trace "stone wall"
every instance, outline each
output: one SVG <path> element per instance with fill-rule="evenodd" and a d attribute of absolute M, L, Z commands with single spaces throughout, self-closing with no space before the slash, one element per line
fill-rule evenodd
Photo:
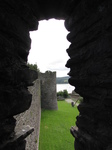
<path fill-rule="evenodd" d="M 20 0 L 13 0 L 9 1 L 7 0 L 3 0 L 5 1 L 0 1 L 0 149 L 4 150 L 7 149 L 9 150 L 16 149 L 24 150 L 25 142 L 24 138 L 29 132 L 30 131 L 22 133 L 24 132 L 18 133 L 20 134 L 14 132 L 15 124 L 16 126 L 16 121 L 13 116 L 23 112 L 30 108 L 32 97 L 27 88 L 28 86 L 32 85 L 32 82 L 37 79 L 37 74 L 36 72 L 32 72 L 27 65 L 27 57 L 29 53 L 31 42 L 31 40 L 29 35 L 29 31 L 37 29 L 38 25 L 38 21 L 37 20 L 34 16 L 30 7 L 29 5 L 24 2 Z"/>
<path fill-rule="evenodd" d="M 39 78 L 41 81 L 41 107 L 45 109 L 51 109 L 55 110 L 58 109 L 57 102 L 56 87 L 56 72 L 52 72 L 48 71 L 44 73 L 39 73 Z"/>
<path fill-rule="evenodd" d="M 31 105 L 29 109 L 23 113 L 14 117 L 17 119 L 16 127 L 15 131 L 16 130 L 17 132 L 20 131 L 22 128 L 23 130 L 29 126 L 34 128 L 34 132 L 29 136 L 26 139 L 27 143 L 26 144 L 26 150 L 36 150 L 38 149 L 39 135 L 40 126 L 41 110 L 41 94 L 40 96 L 41 92 L 40 85 L 40 80 L 36 80 L 34 83 L 34 86 L 30 87 L 29 88 L 30 93 L 31 91 L 32 97 L 32 101 Z"/>
<path fill-rule="evenodd" d="M 81 0 L 78 4 L 74 9 L 69 17 L 65 21 L 65 25 L 69 33 L 67 36 L 67 38 L 71 43 L 67 51 L 70 58 L 67 63 L 66 66 L 70 68 L 69 76 L 70 75 L 69 83 L 75 86 L 75 91 L 83 97 L 83 101 L 78 107 L 80 115 L 77 118 L 76 123 L 77 127 L 71 128 L 71 132 L 75 138 L 75 150 L 112 150 L 112 82 L 112 39 L 112 16 L 111 18 L 112 10 L 112 0 Z"/>
<path fill-rule="evenodd" d="M 26 130 L 29 126 L 29 128 L 32 127 L 34 128 L 34 132 L 26 138 L 26 150 L 36 150 L 38 149 L 39 141 L 39 132 L 40 128 L 41 110 L 41 106 L 45 109 L 57 109 L 57 105 L 56 88 L 56 74 L 55 72 L 51 72 L 47 71 L 46 73 L 39 73 L 38 77 L 40 78 L 35 81 L 34 80 L 34 85 L 30 87 L 29 86 L 29 91 L 32 95 L 32 101 L 31 105 L 29 109 L 23 113 L 19 114 L 20 115 L 15 116 L 16 122 L 16 126 L 15 131 L 18 132 L 21 130 Z"/>

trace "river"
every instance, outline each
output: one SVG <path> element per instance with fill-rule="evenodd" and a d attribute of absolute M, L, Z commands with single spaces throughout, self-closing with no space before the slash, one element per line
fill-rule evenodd
<path fill-rule="evenodd" d="M 57 92 L 60 91 L 67 90 L 69 92 L 67 93 L 72 93 L 72 91 L 76 88 L 74 87 L 69 84 L 56 84 L 57 88 Z"/>

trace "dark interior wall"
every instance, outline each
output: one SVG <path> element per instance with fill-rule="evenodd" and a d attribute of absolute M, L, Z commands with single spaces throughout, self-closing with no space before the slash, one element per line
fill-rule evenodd
<path fill-rule="evenodd" d="M 82 104 L 80 104 L 78 108 L 80 112 L 76 123 L 78 128 L 72 128 L 71 131 L 76 140 L 75 141 L 75 150 L 84 150 L 82 149 L 90 150 L 94 149 L 99 150 L 111 150 L 112 148 L 111 142 L 112 138 L 112 131 L 111 127 L 112 121 L 111 117 L 112 111 L 112 96 L 111 91 L 112 71 L 111 67 L 112 63 L 111 59 L 112 55 L 112 27 L 112 20 L 111 16 L 112 10 L 112 0 L 56 0 L 15 0 L 5 0 L 0 2 L 0 96 L 1 94 L 0 103 L 0 140 L 0 149 L 15 149 L 21 144 L 20 150 L 23 150 L 25 145 L 24 138 L 29 132 L 20 138 L 15 140 L 15 135 L 14 131 L 15 123 L 13 116 L 26 110 L 30 107 L 31 101 L 31 95 L 26 88 L 37 78 L 37 74 L 29 69 L 26 64 L 30 48 L 31 40 L 29 36 L 29 32 L 37 29 L 39 20 L 54 18 L 65 20 L 65 26 L 70 32 L 67 37 L 71 44 L 67 51 L 70 58 L 67 63 L 66 66 L 70 68 L 70 78 L 69 82 L 76 87 L 76 92 L 80 94 L 84 99 Z"/>
<path fill-rule="evenodd" d="M 32 85 L 32 83 L 37 77 L 37 73 L 29 69 L 26 64 L 31 42 L 31 40 L 29 36 L 29 31 L 37 28 L 38 24 L 38 22 L 33 15 L 31 10 L 24 2 L 20 1 L 10 0 L 12 1 L 5 0 L 0 2 L 0 149 L 13 149 L 20 146 L 20 149 L 23 150 L 25 145 L 25 141 L 23 141 L 26 135 L 33 131 L 31 129 L 30 131 L 23 133 L 19 133 L 18 136 L 15 136 L 14 127 L 15 129 L 16 122 L 13 116 L 22 112 L 23 112 L 29 108 L 31 103 L 32 97 L 32 96 L 29 92 L 27 87 Z M 22 145 L 23 142 L 23 147 Z"/>
<path fill-rule="evenodd" d="M 66 66 L 70 68 L 69 74 L 71 78 L 70 77 L 69 83 L 75 86 L 75 91 L 83 97 L 83 101 L 78 107 L 80 113 L 77 119 L 76 123 L 77 127 L 71 128 L 72 133 L 75 138 L 75 150 L 95 150 L 93 149 L 101 150 L 111 150 L 112 131 L 111 124 L 112 124 L 112 120 L 111 116 L 112 112 L 111 105 L 112 107 L 112 89 L 111 85 L 112 77 L 112 68 L 111 70 L 112 63 L 111 59 L 112 49 L 112 21 L 111 17 L 112 9 L 112 0 L 107 1 L 81 1 L 74 10 L 71 14 L 65 21 L 65 26 L 70 32 L 66 38 L 72 43 L 67 50 L 68 54 L 70 58 L 67 63 Z"/>
<path fill-rule="evenodd" d="M 76 1 L 78 0 L 35 0 L 31 1 L 33 0 L 28 0 L 27 3 L 28 4 L 32 7 L 29 7 L 33 10 L 32 11 L 38 20 L 49 19 L 53 18 L 60 19 L 64 19 L 71 13 L 72 9 L 74 9 L 73 7 L 78 4 L 80 0 Z"/>

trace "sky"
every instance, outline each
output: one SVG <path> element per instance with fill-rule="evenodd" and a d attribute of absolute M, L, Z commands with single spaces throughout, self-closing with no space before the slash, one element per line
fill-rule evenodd
<path fill-rule="evenodd" d="M 56 71 L 56 76 L 59 77 L 67 76 L 68 71 L 69 73 L 69 68 L 66 68 L 65 65 L 69 57 L 66 51 L 70 44 L 67 40 L 66 37 L 68 33 L 64 26 L 64 22 L 63 20 L 59 20 L 51 19 L 47 21 L 46 20 L 42 21 L 39 22 L 39 26 L 37 31 L 30 32 L 30 36 L 32 40 L 31 49 L 28 58 L 28 62 L 32 64 L 37 64 L 37 65 L 41 72 L 52 71 Z"/>

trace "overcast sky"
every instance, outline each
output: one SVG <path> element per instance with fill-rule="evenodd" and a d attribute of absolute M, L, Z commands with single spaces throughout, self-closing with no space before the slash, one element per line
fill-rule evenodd
<path fill-rule="evenodd" d="M 44 72 L 48 70 L 57 72 L 57 77 L 66 76 L 69 71 L 69 69 L 64 66 L 69 58 L 68 54 L 66 53 L 66 49 L 68 48 L 70 44 L 67 40 L 66 37 L 68 33 L 64 26 L 64 22 L 63 20 L 59 21 L 60 20 L 50 19 L 52 20 L 44 21 L 40 21 L 39 24 L 38 30 L 33 32 L 30 32 L 30 36 L 32 40 L 31 48 L 30 53 L 28 58 L 28 62 L 33 64 L 37 63 L 37 65 L 41 72 Z"/>

